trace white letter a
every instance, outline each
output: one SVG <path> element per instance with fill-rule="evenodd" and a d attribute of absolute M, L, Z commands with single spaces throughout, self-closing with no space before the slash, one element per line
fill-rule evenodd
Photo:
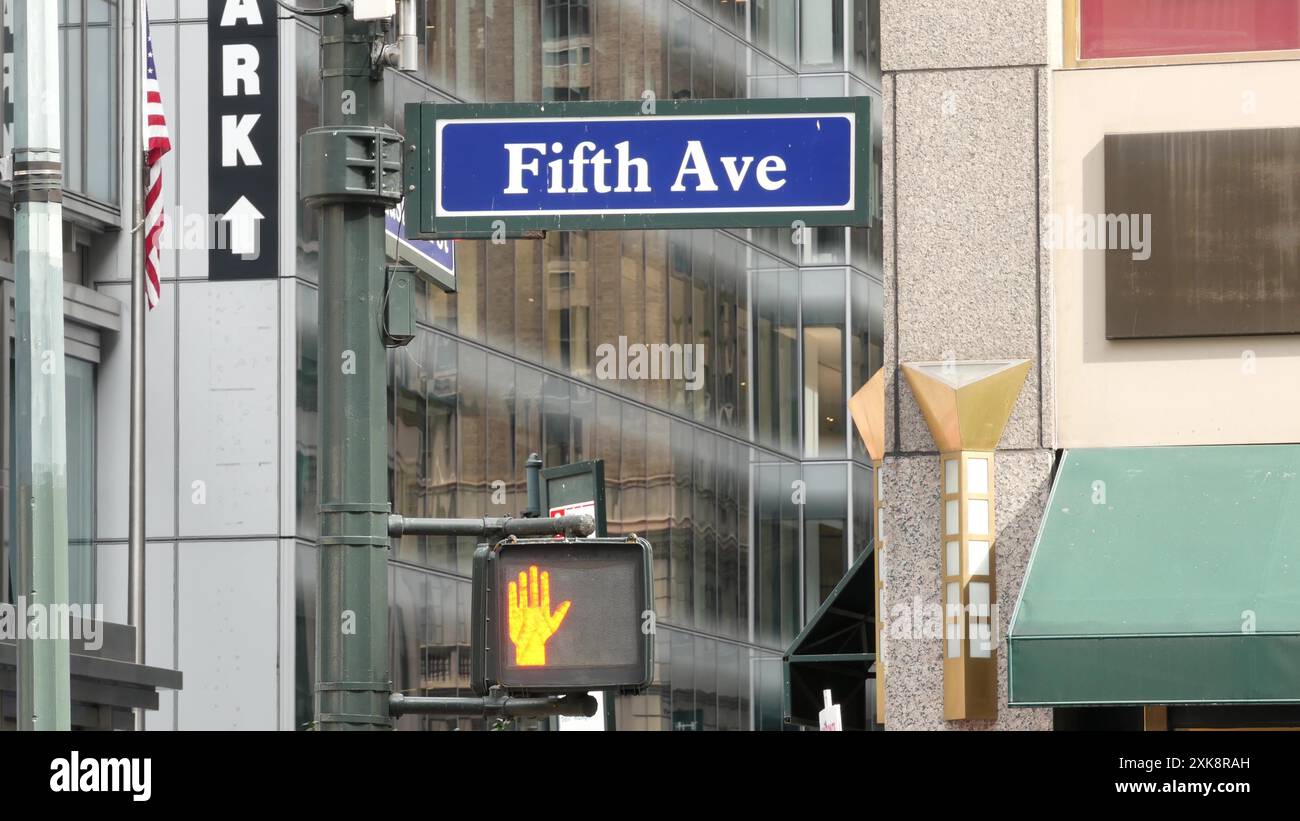
<path fill-rule="evenodd" d="M 227 0 L 224 7 L 220 24 L 223 27 L 232 26 L 241 18 L 245 20 L 251 25 L 262 25 L 263 20 L 256 0 Z"/>
<path fill-rule="evenodd" d="M 669 190 L 676 192 L 681 192 L 687 190 L 682 182 L 684 175 L 693 174 L 697 177 L 698 183 L 695 190 L 702 192 L 714 192 L 718 190 L 711 173 L 700 141 L 692 140 L 688 142 L 687 150 L 675 182 Z"/>

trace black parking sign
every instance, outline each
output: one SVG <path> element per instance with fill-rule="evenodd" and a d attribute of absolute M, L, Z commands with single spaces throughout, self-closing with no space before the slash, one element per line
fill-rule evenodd
<path fill-rule="evenodd" d="M 269 278 L 278 275 L 278 122 L 279 80 L 276 2 L 272 0 L 209 0 L 209 146 L 209 210 L 213 217 L 209 255 L 209 278 L 215 280 Z"/>

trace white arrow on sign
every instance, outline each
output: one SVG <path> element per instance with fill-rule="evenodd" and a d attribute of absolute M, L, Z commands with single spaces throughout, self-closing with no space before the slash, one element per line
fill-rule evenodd
<path fill-rule="evenodd" d="M 256 243 L 257 221 L 265 217 L 246 197 L 242 196 L 222 215 L 222 219 L 229 223 L 229 248 L 232 254 L 249 255 L 256 252 Z"/>

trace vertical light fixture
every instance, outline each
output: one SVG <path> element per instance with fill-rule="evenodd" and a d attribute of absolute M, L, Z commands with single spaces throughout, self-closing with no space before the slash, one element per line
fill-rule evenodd
<path fill-rule="evenodd" d="M 849 410 L 872 463 L 873 486 L 873 543 L 875 614 L 875 667 L 876 723 L 885 724 L 884 647 L 882 641 L 882 628 L 885 611 L 883 566 L 881 559 L 884 542 L 883 501 L 884 413 L 885 406 L 884 395 L 885 381 L 884 370 L 880 368 L 849 401 Z"/>
<path fill-rule="evenodd" d="M 1031 364 L 1029 360 L 1001 360 L 997 361 L 954 361 L 902 364 L 903 371 L 940 452 L 940 546 L 941 592 L 944 618 L 943 648 L 945 720 L 992 719 L 997 718 L 996 567 L 994 504 L 994 452 Z"/>

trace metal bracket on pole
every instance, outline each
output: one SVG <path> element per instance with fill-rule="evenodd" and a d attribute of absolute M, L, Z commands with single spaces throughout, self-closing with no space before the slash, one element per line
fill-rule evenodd
<path fill-rule="evenodd" d="M 450 717 L 512 718 L 540 718 L 556 716 L 571 717 L 593 717 L 598 709 L 598 701 L 588 693 L 577 693 L 539 697 L 510 697 L 504 688 L 495 685 L 484 698 L 461 697 L 413 697 L 394 692 L 389 699 L 389 715 L 395 718 L 404 715 L 424 715 Z"/>
<path fill-rule="evenodd" d="M 385 126 L 327 126 L 310 129 L 301 137 L 301 158 L 300 181 L 302 199 L 308 206 L 318 206 L 332 202 L 374 202 L 389 207 L 401 201 L 402 166 L 401 147 L 403 138 L 398 132 Z"/>

